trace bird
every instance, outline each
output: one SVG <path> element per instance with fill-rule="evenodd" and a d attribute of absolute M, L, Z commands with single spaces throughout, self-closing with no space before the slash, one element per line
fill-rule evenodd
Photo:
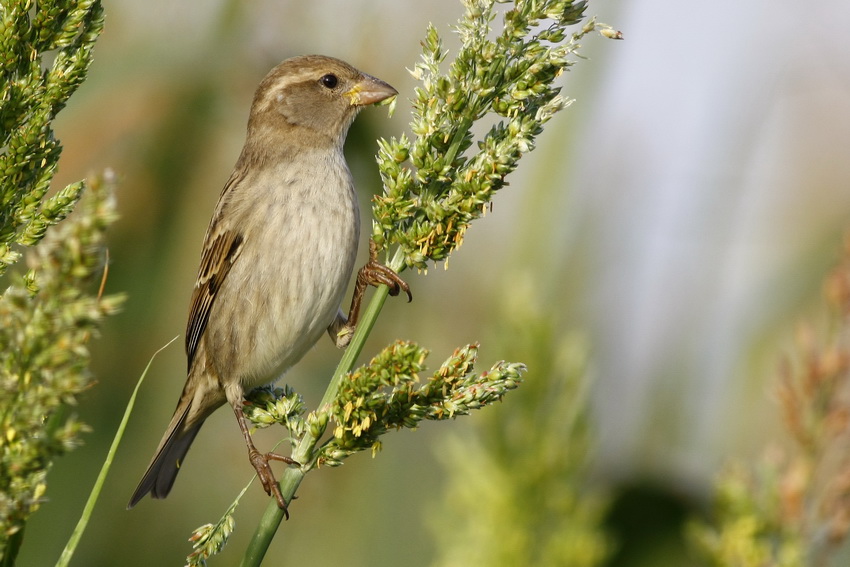
<path fill-rule="evenodd" d="M 243 411 L 245 395 L 253 389 L 276 381 L 328 332 L 338 347 L 345 348 L 357 323 L 362 296 L 367 285 L 388 285 L 392 296 L 403 290 L 412 301 L 410 288 L 394 271 L 378 262 L 375 244 L 370 240 L 370 259 L 359 271 L 348 315 L 339 308 L 353 271 L 359 239 L 359 210 L 352 177 L 342 152 L 349 127 L 362 108 L 398 95 L 394 87 L 335 58 L 308 54 L 284 60 L 264 77 L 253 96 L 244 146 L 222 190 L 204 238 L 199 270 L 191 298 L 185 341 L 188 364 L 187 379 L 172 418 L 149 465 L 127 506 L 132 509 L 148 492 L 154 499 L 168 496 L 186 454 L 205 420 L 226 402 L 232 408 L 245 441 L 251 462 L 264 488 L 285 512 L 287 505 L 268 461 L 275 460 L 297 465 L 292 459 L 273 453 L 261 453 L 254 446 Z"/>

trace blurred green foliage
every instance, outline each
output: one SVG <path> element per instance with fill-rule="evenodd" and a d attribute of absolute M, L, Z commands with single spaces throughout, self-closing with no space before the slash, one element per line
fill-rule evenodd
<path fill-rule="evenodd" d="M 465 435 L 450 435 L 440 443 L 440 454 L 448 480 L 445 492 L 430 518 L 437 544 L 435 565 L 442 567 L 484 565 L 509 567 L 513 565 L 594 567 L 604 565 L 614 546 L 610 537 L 603 532 L 602 525 L 609 499 L 600 486 L 592 484 L 589 466 L 593 443 L 588 416 L 588 394 L 593 373 L 588 365 L 589 345 L 579 333 L 561 334 L 560 315 L 546 310 L 548 299 L 530 275 L 513 272 L 506 280 L 500 332 L 493 338 L 497 348 L 511 356 L 534 361 L 522 388 L 511 396 L 511 402 L 484 414 Z"/>
<path fill-rule="evenodd" d="M 103 26 L 103 11 L 99 1 L 34 2 L 23 0 L 0 4 L 0 188 L 0 275 L 23 255 L 19 247 L 40 244 L 29 253 L 27 274 L 6 274 L 3 282 L 9 284 L 0 298 L 0 427 L 0 557 L 4 566 L 14 564 L 28 519 L 44 501 L 47 471 L 54 460 L 80 443 L 79 433 L 86 428 L 69 410 L 79 394 L 91 385 L 88 344 L 104 317 L 116 311 L 122 298 L 102 295 L 96 284 L 104 273 L 103 233 L 115 217 L 111 180 L 97 179 L 87 183 L 75 182 L 47 197 L 61 149 L 50 124 L 86 76 L 93 46 Z M 79 212 L 56 228 L 50 229 L 77 208 Z"/>
<path fill-rule="evenodd" d="M 51 122 L 83 80 L 90 64 L 93 46 L 103 27 L 103 10 L 99 1 L 78 1 L 34 2 L 30 0 L 7 0 L 0 7 L 0 133 L 0 275 L 21 256 L 12 246 L 16 243 L 30 246 L 40 241 L 48 227 L 63 219 L 72 209 L 82 190 L 82 183 L 71 184 L 48 199 L 44 199 L 56 170 L 61 147 L 53 135 Z"/>
<path fill-rule="evenodd" d="M 714 567 L 820 567 L 846 565 L 847 558 L 839 553 L 850 532 L 850 373 L 850 237 L 848 233 L 840 261 L 825 279 L 823 300 L 815 321 L 799 326 L 793 350 L 782 361 L 775 389 L 780 406 L 786 435 L 791 442 L 786 448 L 773 447 L 754 465 L 733 463 L 717 477 L 715 510 L 711 521 L 693 521 L 688 528 L 690 539 L 703 558 Z"/>

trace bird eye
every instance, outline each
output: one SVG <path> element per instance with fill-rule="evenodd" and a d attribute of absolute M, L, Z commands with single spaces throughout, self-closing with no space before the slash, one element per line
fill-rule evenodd
<path fill-rule="evenodd" d="M 327 74 L 322 76 L 320 80 L 321 84 L 327 88 L 332 89 L 336 87 L 338 83 L 338 79 L 336 75 L 332 74 Z"/>

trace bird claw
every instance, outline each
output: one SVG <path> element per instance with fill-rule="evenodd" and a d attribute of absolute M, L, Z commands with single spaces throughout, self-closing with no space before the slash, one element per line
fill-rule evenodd
<path fill-rule="evenodd" d="M 389 289 L 389 295 L 398 296 L 402 290 L 408 295 L 408 302 L 412 301 L 412 295 L 409 285 L 392 269 L 378 262 L 377 255 L 377 246 L 374 241 L 370 239 L 370 259 L 359 271 L 356 279 L 354 292 L 348 317 L 345 326 L 335 339 L 338 347 L 345 347 L 350 341 L 350 337 L 353 333 L 359 319 L 361 302 L 366 289 L 369 285 L 373 286 L 386 285 Z"/>
<path fill-rule="evenodd" d="M 283 512 L 288 521 L 289 515 L 287 504 L 281 492 L 279 484 L 276 479 L 269 463 L 270 459 L 284 462 L 290 464 L 298 465 L 299 463 L 290 458 L 274 453 L 269 453 L 263 454 L 255 449 L 249 451 L 249 459 L 257 474 L 261 482 L 266 493 L 276 499 L 278 506 Z"/>
<path fill-rule="evenodd" d="M 412 295 L 409 285 L 392 269 L 378 262 L 377 255 L 378 255 L 377 244 L 371 239 L 369 243 L 370 253 L 370 257 L 368 262 L 358 273 L 358 280 L 362 279 L 365 284 L 374 286 L 385 285 L 389 286 L 389 295 L 396 296 L 403 290 L 408 295 L 408 302 L 412 302 Z"/>
<path fill-rule="evenodd" d="M 386 285 L 389 289 L 389 295 L 397 297 L 402 290 L 408 295 L 408 302 L 412 302 L 412 294 L 408 284 L 394 271 L 390 268 L 378 262 L 375 258 L 370 258 L 366 265 L 362 267 L 357 276 L 358 280 L 362 280 L 363 284 L 375 286 Z"/>

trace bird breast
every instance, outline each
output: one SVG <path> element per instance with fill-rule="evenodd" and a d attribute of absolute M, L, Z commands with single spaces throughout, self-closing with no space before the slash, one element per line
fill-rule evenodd
<path fill-rule="evenodd" d="M 351 175 L 340 151 L 300 155 L 299 159 L 271 165 L 244 180 L 234 196 L 234 206 L 239 207 L 245 233 L 243 247 L 219 292 L 206 333 L 205 349 L 221 380 L 238 374 L 245 390 L 276 380 L 315 344 L 335 318 L 353 270 L 359 236 L 359 212 Z"/>

